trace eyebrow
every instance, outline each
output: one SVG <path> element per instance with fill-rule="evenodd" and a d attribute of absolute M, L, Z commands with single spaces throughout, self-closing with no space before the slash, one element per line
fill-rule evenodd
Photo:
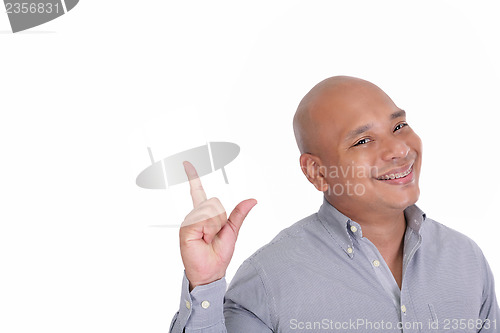
<path fill-rule="evenodd" d="M 373 123 L 369 123 L 361 126 L 353 130 L 348 133 L 345 139 L 345 141 L 349 141 L 353 139 L 355 137 L 367 131 L 373 127 Z M 390 120 L 393 120 L 400 117 L 405 117 L 407 113 L 403 110 L 398 110 L 390 115 Z"/>
<path fill-rule="evenodd" d="M 399 110 L 391 114 L 390 119 L 392 120 L 400 117 L 404 117 L 406 116 L 406 112 L 403 110 Z"/>

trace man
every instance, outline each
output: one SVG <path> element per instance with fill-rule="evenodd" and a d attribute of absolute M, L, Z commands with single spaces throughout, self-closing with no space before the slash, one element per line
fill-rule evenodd
<path fill-rule="evenodd" d="M 357 78 L 341 76 L 326 79 L 315 86 L 300 102 L 293 121 L 294 130 L 300 153 L 300 164 L 306 177 L 325 197 L 319 212 L 301 220 L 281 232 L 268 244 L 257 251 L 240 266 L 226 293 L 225 272 L 231 258 L 240 227 L 247 214 L 257 202 L 252 198 L 237 205 L 228 218 L 218 199 L 207 199 L 193 165 L 186 162 L 185 167 L 190 183 L 194 209 L 187 216 L 180 229 L 180 247 L 185 270 L 180 308 L 172 322 L 170 332 L 295 332 L 300 331 L 362 332 L 500 332 L 499 309 L 496 298 L 492 273 L 479 247 L 467 237 L 427 217 L 415 204 L 419 196 L 418 184 L 422 155 L 421 140 L 407 123 L 405 113 L 378 86 Z"/>

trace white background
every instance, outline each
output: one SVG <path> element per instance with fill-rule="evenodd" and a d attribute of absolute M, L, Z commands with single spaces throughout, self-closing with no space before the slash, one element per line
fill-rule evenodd
<path fill-rule="evenodd" d="M 230 185 L 225 184 L 220 170 L 202 178 L 208 197 L 217 196 L 229 212 L 240 201 L 253 196 L 259 202 L 244 223 L 227 276 L 229 281 L 242 261 L 286 227 L 318 210 L 323 198 L 301 174 L 291 120 L 301 97 L 317 82 L 332 75 L 353 75 L 372 81 L 386 91 L 401 108 L 407 109 L 409 122 L 425 143 L 419 206 L 432 218 L 469 236 L 481 246 L 498 281 L 500 277 L 498 198 L 500 181 L 498 177 L 499 43 L 500 26 L 493 1 L 435 1 L 412 3 L 397 1 L 325 1 L 225 2 L 215 1 L 179 2 L 169 1 L 83 0 L 72 11 L 58 19 L 24 33 L 12 34 L 6 14 L 0 14 L 0 332 L 167 332 L 172 317 L 178 308 L 183 267 L 178 250 L 178 229 L 156 226 L 180 223 L 192 207 L 187 183 L 164 190 L 144 190 L 135 185 L 135 177 L 149 164 L 148 145 L 157 159 L 212 141 L 236 142 L 242 149 L 238 158 L 226 167 Z"/>

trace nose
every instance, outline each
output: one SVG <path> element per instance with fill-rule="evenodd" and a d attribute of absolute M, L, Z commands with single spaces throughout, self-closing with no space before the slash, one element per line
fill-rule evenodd
<path fill-rule="evenodd" d="M 387 161 L 401 158 L 405 158 L 408 154 L 410 150 L 409 145 L 403 140 L 399 138 L 395 137 L 392 137 L 385 139 L 383 144 L 382 159 Z"/>

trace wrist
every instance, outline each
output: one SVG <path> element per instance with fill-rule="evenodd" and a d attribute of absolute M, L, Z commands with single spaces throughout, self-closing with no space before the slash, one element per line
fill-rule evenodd
<path fill-rule="evenodd" d="M 225 276 L 225 273 L 219 276 L 220 275 L 218 275 L 213 278 L 208 279 L 200 281 L 191 281 L 188 276 L 187 278 L 189 282 L 189 292 L 190 292 L 195 288 L 198 286 L 206 285 L 217 281 L 221 279 Z"/>

